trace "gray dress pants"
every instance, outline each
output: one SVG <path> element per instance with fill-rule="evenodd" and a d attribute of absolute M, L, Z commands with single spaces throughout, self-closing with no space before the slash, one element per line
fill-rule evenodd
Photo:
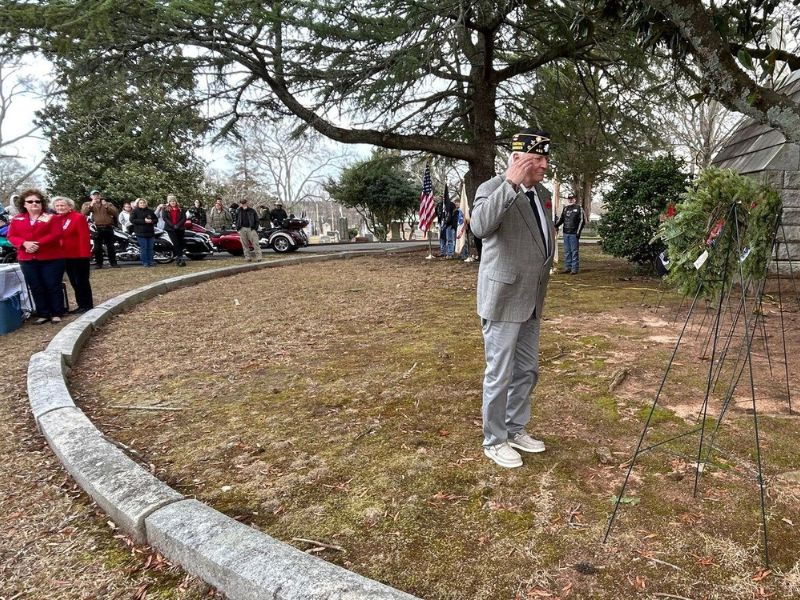
<path fill-rule="evenodd" d="M 540 320 L 532 318 L 522 323 L 483 320 L 482 330 L 485 344 L 486 367 L 483 385 L 483 415 L 484 447 L 505 443 L 508 438 L 522 431 L 530 420 L 530 397 L 538 381 L 539 373 L 538 355 Z"/>

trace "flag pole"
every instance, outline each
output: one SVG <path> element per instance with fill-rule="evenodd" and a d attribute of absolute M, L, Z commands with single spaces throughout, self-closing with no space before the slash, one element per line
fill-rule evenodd
<path fill-rule="evenodd" d="M 432 244 L 430 234 L 429 232 L 426 232 L 426 236 L 428 237 L 429 245 L 429 254 L 424 258 L 427 260 L 433 259 L 434 257 L 432 253 Z"/>

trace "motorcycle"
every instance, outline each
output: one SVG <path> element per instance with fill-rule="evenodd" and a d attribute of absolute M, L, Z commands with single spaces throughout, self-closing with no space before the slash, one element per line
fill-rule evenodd
<path fill-rule="evenodd" d="M 263 228 L 258 231 L 260 241 L 260 245 L 268 247 L 279 253 L 293 252 L 302 247 L 308 246 L 309 241 L 304 229 L 310 224 L 308 219 L 296 217 L 290 214 L 289 218 L 283 220 L 282 225 L 269 228 Z"/>
<path fill-rule="evenodd" d="M 17 261 L 17 249 L 7 240 L 8 224 L 8 219 L 5 213 L 0 214 L 0 263 L 12 263 Z"/>
<path fill-rule="evenodd" d="M 116 256 L 118 260 L 136 262 L 140 260 L 140 250 L 136 237 L 119 229 L 113 228 Z M 154 244 L 154 262 L 161 264 L 168 264 L 174 260 L 175 256 L 175 250 L 166 232 L 160 229 L 156 229 L 156 234 Z M 91 234 L 90 239 L 93 255 L 97 236 L 97 231 L 95 226 L 91 221 L 89 225 Z M 103 255 L 106 256 L 106 248 L 103 244 Z"/>
<path fill-rule="evenodd" d="M 209 237 L 201 233 L 187 231 L 184 238 L 184 252 L 187 257 L 196 260 L 201 260 L 214 253 L 214 247 Z M 115 250 L 118 260 L 129 261 L 140 261 L 140 252 L 137 237 L 114 227 Z M 167 233 L 159 228 L 155 228 L 154 262 L 161 264 L 170 264 L 175 258 L 175 249 Z M 93 223 L 90 224 L 92 250 L 94 250 L 96 235 L 96 229 Z M 103 250 L 105 256 L 105 246 Z"/>
<path fill-rule="evenodd" d="M 206 228 L 192 221 L 187 220 L 186 225 L 187 236 L 189 232 L 208 236 L 214 250 L 220 252 L 225 251 L 232 255 L 237 256 L 243 255 L 243 251 L 239 234 L 233 230 L 224 230 L 217 232 Z"/>

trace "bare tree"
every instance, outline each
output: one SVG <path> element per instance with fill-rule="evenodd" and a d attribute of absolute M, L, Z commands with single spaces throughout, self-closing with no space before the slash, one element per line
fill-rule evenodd
<path fill-rule="evenodd" d="M 50 96 L 50 90 L 39 86 L 32 76 L 20 74 L 25 66 L 19 59 L 5 55 L 0 55 L 0 164 L 0 171 L 2 175 L 0 182 L 0 193 L 4 199 L 21 184 L 27 180 L 40 168 L 44 161 L 44 156 L 31 167 L 25 168 L 21 160 L 21 156 L 16 145 L 20 142 L 35 137 L 40 125 L 31 125 L 28 129 L 9 137 L 7 133 L 11 108 L 15 101 L 22 96 L 33 96 L 46 97 Z"/>
<path fill-rule="evenodd" d="M 740 115 L 734 113 L 715 100 L 709 100 L 700 103 L 681 107 L 663 121 L 666 130 L 675 141 L 677 147 L 685 150 L 689 155 L 693 171 L 709 167 L 712 159 L 728 140 L 731 133 L 741 119 Z"/>
<path fill-rule="evenodd" d="M 298 132 L 290 121 L 269 121 L 249 119 L 241 129 L 240 156 L 239 166 L 247 168 L 247 176 L 276 201 L 280 200 L 289 212 L 303 201 L 324 199 L 321 184 L 341 168 L 350 157 L 349 151 L 336 149 L 318 133 L 310 129 Z"/>

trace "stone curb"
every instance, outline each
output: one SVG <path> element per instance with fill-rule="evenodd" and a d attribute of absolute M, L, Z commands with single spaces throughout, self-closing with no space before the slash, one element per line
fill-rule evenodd
<path fill-rule="evenodd" d="M 254 600 L 262 598 L 281 600 L 337 600 L 376 599 L 409 600 L 415 597 L 307 554 L 238 522 L 195 500 L 188 500 L 152 475 L 120 450 L 119 445 L 104 436 L 75 404 L 66 386 L 65 375 L 76 360 L 84 344 L 94 331 L 114 316 L 143 301 L 173 290 L 218 278 L 261 269 L 305 263 L 357 257 L 369 254 L 412 251 L 418 248 L 400 250 L 366 251 L 295 257 L 226 267 L 179 276 L 141 287 L 104 302 L 66 326 L 55 336 L 45 351 L 34 354 L 30 359 L 27 382 L 30 405 L 38 426 L 53 451 L 73 478 L 112 519 L 139 544 L 148 544 L 219 590 L 232 600 Z"/>
<path fill-rule="evenodd" d="M 144 519 L 154 511 L 166 505 L 183 499 L 182 495 L 163 483 L 126 456 L 121 450 L 104 438 L 80 409 L 74 407 L 50 411 L 38 419 L 39 426 L 49 445 L 71 476 L 111 518 L 121 529 L 130 534 L 139 545 L 148 543 Z"/>
<path fill-rule="evenodd" d="M 171 560 L 179 563 L 187 570 L 219 589 L 231 598 L 253 600 L 268 598 L 279 598 L 283 600 L 331 599 L 344 600 L 375 600 L 379 599 L 410 600 L 414 597 L 331 564 L 285 544 L 222 514 L 196 500 L 187 500 L 167 506 L 146 518 L 147 535 L 149 542 Z"/>

